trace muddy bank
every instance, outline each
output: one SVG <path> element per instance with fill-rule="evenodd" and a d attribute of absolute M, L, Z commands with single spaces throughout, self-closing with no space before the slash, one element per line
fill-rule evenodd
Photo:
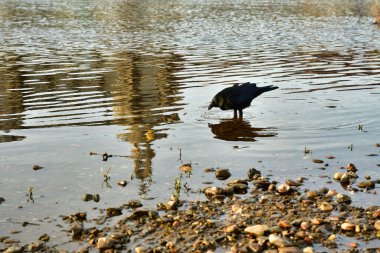
<path fill-rule="evenodd" d="M 109 252 L 279 252 L 379 252 L 380 224 L 380 206 L 372 206 L 365 208 L 353 206 L 350 196 L 345 192 L 340 193 L 332 189 L 322 188 L 314 191 L 302 188 L 304 177 L 279 183 L 261 175 L 260 171 L 250 168 L 247 178 L 228 181 L 224 188 L 212 186 L 206 188 L 201 192 L 210 200 L 206 201 L 182 201 L 179 194 L 181 189 L 166 203 L 157 203 L 156 209 L 147 209 L 137 200 L 130 201 L 122 206 L 105 208 L 103 214 L 95 219 L 87 219 L 87 215 L 84 211 L 63 217 L 63 227 L 67 228 L 67 233 L 79 247 L 73 251 L 82 252 L 96 251 Z M 1 250 L 9 253 L 24 252 L 67 252 L 64 245 L 48 245 L 49 235 L 43 233 L 38 241 L 24 245 L 8 236 L 0 238 L 3 245 Z M 364 184 L 360 181 L 357 182 L 356 167 L 350 163 L 339 177 L 334 175 L 334 179 L 353 193 L 362 189 L 375 196 L 377 180 Z M 225 180 L 231 175 L 228 171 L 216 170 L 215 174 L 217 178 Z M 113 226 L 107 226 L 106 220 L 117 219 Z M 191 165 L 185 165 L 180 169 L 187 168 L 186 173 L 191 172 Z"/>

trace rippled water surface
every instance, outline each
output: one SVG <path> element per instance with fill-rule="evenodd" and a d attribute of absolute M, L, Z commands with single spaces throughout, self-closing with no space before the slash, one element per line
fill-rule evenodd
<path fill-rule="evenodd" d="M 351 161 L 358 167 L 360 177 L 367 175 L 379 179 L 380 150 L 376 145 L 380 140 L 380 27 L 372 24 L 371 7 L 366 1 L 279 1 L 69 1 L 2 1 L 0 8 L 0 167 L 1 173 L 0 194 L 5 200 L 0 206 L 0 231 L 5 234 L 20 230 L 20 222 L 27 221 L 41 225 L 26 227 L 13 237 L 32 242 L 48 227 L 52 235 L 51 244 L 60 244 L 65 230 L 57 225 L 61 219 L 58 215 L 84 211 L 95 217 L 102 208 L 121 205 L 132 199 L 142 199 L 145 206 L 154 206 L 157 201 L 167 201 L 174 191 L 174 179 L 180 177 L 179 165 L 190 162 L 193 167 L 192 176 L 182 178 L 182 183 L 191 188 L 189 195 L 191 199 L 204 199 L 198 192 L 209 181 L 219 184 L 212 173 L 204 173 L 204 168 L 216 167 L 229 168 L 234 178 L 244 177 L 251 166 L 279 181 L 302 176 L 308 178 L 305 183 L 307 188 L 318 189 L 323 186 L 344 191 L 340 185 L 331 181 L 332 174 Z M 214 93 L 235 83 L 250 81 L 263 85 L 278 85 L 279 89 L 267 93 L 254 100 L 243 121 L 232 120 L 232 111 L 206 110 Z M 351 195 L 357 205 L 380 205 L 379 195 L 361 192 Z M 100 202 L 82 202 L 83 193 L 100 194 Z M 313 157 L 324 160 L 328 167 L 312 163 Z M 126 187 L 120 187 L 116 182 L 122 179 L 129 181 Z M 33 187 L 33 204 L 29 198 L 28 187 Z M 33 170 L 34 165 L 43 166 L 41 170 Z M 333 160 L 326 159 L 327 154 L 335 156 Z M 103 153 L 113 156 L 103 160 Z M 104 182 L 106 172 L 111 180 Z M 312 152 L 305 155 L 305 147 Z M 181 197 L 188 198 L 183 191 Z"/>

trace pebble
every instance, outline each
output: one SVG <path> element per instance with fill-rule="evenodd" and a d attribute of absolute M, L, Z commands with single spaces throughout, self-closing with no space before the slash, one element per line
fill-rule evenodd
<path fill-rule="evenodd" d="M 129 200 L 127 204 L 125 205 L 129 208 L 135 208 L 142 207 L 143 205 L 140 200 Z"/>
<path fill-rule="evenodd" d="M 16 239 L 7 238 L 3 240 L 3 243 L 7 244 L 20 243 L 20 240 Z"/>
<path fill-rule="evenodd" d="M 260 189 L 267 190 L 269 186 L 270 185 L 271 185 L 270 181 L 267 179 L 263 178 L 259 178 L 252 181 L 252 183 L 257 187 L 255 188 Z"/>
<path fill-rule="evenodd" d="M 255 235 L 256 237 L 261 236 L 263 236 L 268 230 L 269 232 L 269 226 L 265 225 L 255 225 L 247 227 L 243 230 L 247 233 Z"/>
<path fill-rule="evenodd" d="M 138 253 L 145 253 L 152 252 L 150 250 L 141 246 L 139 246 L 135 248 L 135 252 Z"/>
<path fill-rule="evenodd" d="M 288 184 L 284 183 L 285 184 L 281 184 L 277 187 L 277 191 L 280 193 L 284 194 L 289 192 L 291 188 L 290 187 Z"/>
<path fill-rule="evenodd" d="M 93 201 L 95 202 L 99 202 L 100 201 L 100 197 L 99 194 L 94 194 L 93 197 Z"/>
<path fill-rule="evenodd" d="M 286 229 L 291 227 L 291 225 L 288 221 L 282 220 L 280 222 L 279 220 L 278 226 L 282 228 L 285 228 Z"/>
<path fill-rule="evenodd" d="M 19 246 L 12 246 L 8 248 L 3 252 L 6 253 L 19 253 L 23 252 L 23 248 Z"/>
<path fill-rule="evenodd" d="M 357 169 L 355 165 L 351 163 L 350 163 L 346 166 L 347 172 L 352 171 L 353 172 L 357 172 Z"/>
<path fill-rule="evenodd" d="M 306 247 L 303 249 L 303 253 L 314 253 L 315 252 L 313 248 L 311 247 Z"/>
<path fill-rule="evenodd" d="M 41 241 L 48 242 L 50 239 L 49 235 L 45 234 L 42 235 L 37 239 Z"/>
<path fill-rule="evenodd" d="M 346 173 L 342 172 L 338 171 L 340 172 L 336 172 L 333 176 L 333 179 L 340 181 L 343 175 L 344 174 Z"/>
<path fill-rule="evenodd" d="M 341 226 L 342 229 L 348 231 L 354 230 L 355 228 L 355 224 L 350 223 L 346 222 L 344 223 L 342 223 Z"/>
<path fill-rule="evenodd" d="M 326 194 L 327 197 L 329 197 L 332 196 L 330 197 L 337 195 L 337 191 L 332 189 L 328 190 L 328 192 Z"/>
<path fill-rule="evenodd" d="M 248 174 L 248 178 L 251 180 L 252 180 L 257 176 L 261 176 L 261 172 L 257 170 L 254 168 L 250 168 L 247 174 Z"/>
<path fill-rule="evenodd" d="M 357 183 L 357 186 L 360 188 L 364 188 L 368 190 L 376 188 L 375 187 L 375 183 L 373 181 L 367 180 L 369 181 L 362 181 Z"/>
<path fill-rule="evenodd" d="M 71 234 L 73 238 L 79 237 L 82 233 L 84 229 L 83 223 L 81 222 L 73 222 L 71 226 Z"/>
<path fill-rule="evenodd" d="M 235 233 L 239 232 L 239 230 L 237 226 L 236 225 L 233 225 L 229 226 L 225 228 L 225 232 L 230 233 Z"/>
<path fill-rule="evenodd" d="M 318 217 L 313 218 L 311 219 L 311 223 L 314 225 L 320 225 L 323 221 L 323 219 Z"/>
<path fill-rule="evenodd" d="M 320 159 L 312 159 L 313 164 L 314 163 L 318 163 L 319 164 L 324 163 L 324 161 Z"/>
<path fill-rule="evenodd" d="M 39 170 L 43 168 L 43 167 L 38 165 L 34 165 L 33 168 L 33 170 Z"/>
<path fill-rule="evenodd" d="M 310 199 L 314 199 L 319 195 L 318 192 L 313 190 L 314 191 L 308 191 L 306 194 L 307 198 Z"/>
<path fill-rule="evenodd" d="M 0 198 L 0 204 L 5 201 L 5 198 L 1 197 Z"/>
<path fill-rule="evenodd" d="M 325 211 L 328 212 L 333 210 L 333 205 L 330 204 L 330 203 L 323 201 L 325 202 L 323 202 L 318 206 L 321 211 Z"/>
<path fill-rule="evenodd" d="M 215 172 L 215 174 L 216 178 L 220 180 L 224 180 L 228 179 L 231 175 L 231 174 L 228 169 L 217 169 Z"/>
<path fill-rule="evenodd" d="M 300 186 L 303 184 L 300 182 L 299 182 L 289 179 L 288 179 L 284 182 L 290 186 L 297 186 L 295 187 Z"/>
<path fill-rule="evenodd" d="M 83 195 L 82 196 L 82 200 L 86 202 L 91 201 L 89 200 L 93 200 L 93 195 L 91 194 L 87 194 L 87 193 Z"/>
<path fill-rule="evenodd" d="M 174 198 L 172 199 L 166 203 L 165 202 L 165 206 L 166 210 L 177 210 L 178 206 L 179 208 L 180 202 L 178 198 Z"/>
<path fill-rule="evenodd" d="M 188 173 L 192 171 L 192 167 L 191 164 L 184 164 L 180 166 L 180 170 L 183 172 Z"/>
<path fill-rule="evenodd" d="M 374 228 L 378 231 L 380 231 L 380 220 L 377 220 L 374 224 Z"/>
<path fill-rule="evenodd" d="M 96 247 L 100 250 L 112 249 L 115 243 L 115 240 L 109 237 L 101 237 L 97 239 Z"/>
<path fill-rule="evenodd" d="M 279 248 L 278 251 L 280 253 L 302 253 L 302 250 L 300 248 L 296 247 L 281 247 L 283 248 Z"/>
<path fill-rule="evenodd" d="M 351 198 L 347 195 L 339 193 L 336 196 L 338 204 L 339 203 L 343 203 L 350 204 L 352 202 Z"/>
<path fill-rule="evenodd" d="M 274 234 L 270 234 L 272 235 L 269 235 L 269 242 L 274 245 L 280 248 L 284 247 L 288 247 L 293 245 L 292 242 L 282 237 L 278 236 Z"/>
<path fill-rule="evenodd" d="M 108 217 L 112 217 L 122 215 L 122 208 L 114 208 L 110 207 L 112 208 L 107 208 L 106 211 Z"/>
<path fill-rule="evenodd" d="M 123 187 L 124 187 L 129 183 L 125 180 L 118 180 L 117 184 Z"/>
<path fill-rule="evenodd" d="M 42 249 L 43 245 L 43 243 L 41 242 L 33 242 L 29 244 L 28 245 L 27 247 L 28 251 L 38 251 Z"/>
<path fill-rule="evenodd" d="M 303 221 L 305 222 L 301 222 L 300 227 L 304 230 L 308 230 L 308 229 L 310 226 L 309 222 Z"/>

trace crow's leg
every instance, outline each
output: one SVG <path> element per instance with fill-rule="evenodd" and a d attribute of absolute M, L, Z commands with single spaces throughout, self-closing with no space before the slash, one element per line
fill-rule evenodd
<path fill-rule="evenodd" d="M 234 109 L 234 118 L 237 118 L 237 109 Z"/>
<path fill-rule="evenodd" d="M 239 109 L 239 118 L 243 118 L 243 110 L 241 109 Z"/>

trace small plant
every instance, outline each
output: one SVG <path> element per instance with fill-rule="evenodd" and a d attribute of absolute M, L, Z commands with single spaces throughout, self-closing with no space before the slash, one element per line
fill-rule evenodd
<path fill-rule="evenodd" d="M 178 198 L 180 197 L 180 193 L 182 186 L 182 181 L 181 183 L 182 177 L 182 173 L 180 177 L 176 177 L 174 181 L 174 189 L 175 191 L 173 195 Z"/>
<path fill-rule="evenodd" d="M 109 185 L 109 181 L 111 178 L 109 174 L 111 169 L 110 167 L 107 171 L 103 171 L 103 168 L 101 168 L 101 171 L 103 175 L 103 179 L 102 188 L 102 190 L 105 184 L 107 188 L 112 188 L 110 184 Z"/>
<path fill-rule="evenodd" d="M 26 195 L 28 198 L 27 202 L 29 202 L 34 203 L 33 192 L 34 188 L 30 186 L 29 186 L 27 190 L 28 191 Z"/>
<path fill-rule="evenodd" d="M 311 153 L 313 152 L 309 149 L 307 149 L 306 145 L 304 148 L 304 153 L 305 155 Z"/>
<path fill-rule="evenodd" d="M 361 124 L 358 125 L 358 130 L 363 131 L 363 125 Z"/>

